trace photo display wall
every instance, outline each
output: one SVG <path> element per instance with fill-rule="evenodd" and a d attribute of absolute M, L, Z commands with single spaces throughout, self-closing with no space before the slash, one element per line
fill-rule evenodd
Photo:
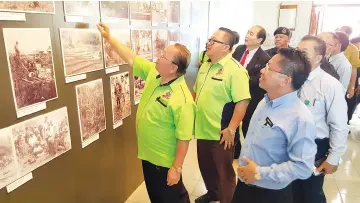
<path fill-rule="evenodd" d="M 138 55 L 154 62 L 161 56 L 168 45 L 191 41 L 191 1 L 66 1 L 62 2 L 46 1 L 0 1 L 0 23 L 7 22 L 1 29 L 3 36 L 3 49 L 6 54 L 2 68 L 8 72 L 2 76 L 8 83 L 6 92 L 12 93 L 11 102 L 8 98 L 6 103 L 14 108 L 8 107 L 6 112 L 14 117 L 16 122 L 6 123 L 0 130 L 0 189 L 7 187 L 8 192 L 13 191 L 8 187 L 17 181 L 25 183 L 21 178 L 73 148 L 84 148 L 100 139 L 102 132 L 118 130 L 136 109 L 131 110 L 140 102 L 146 81 L 134 76 L 126 63 L 104 39 L 96 28 L 96 23 L 104 21 L 111 29 L 111 35 L 127 46 Z M 56 24 L 55 30 L 51 24 Z M 11 187 L 16 189 L 21 185 Z"/>

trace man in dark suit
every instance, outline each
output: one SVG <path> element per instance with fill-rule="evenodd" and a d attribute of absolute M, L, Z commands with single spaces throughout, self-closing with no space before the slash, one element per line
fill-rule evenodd
<path fill-rule="evenodd" d="M 249 104 L 245 115 L 242 121 L 242 131 L 245 138 L 247 132 L 250 120 L 258 104 L 264 97 L 265 91 L 259 87 L 260 70 L 265 67 L 270 58 L 261 47 L 266 39 L 266 32 L 264 28 L 260 26 L 256 25 L 249 30 L 245 38 L 245 44 L 238 46 L 233 54 L 233 58 L 240 62 L 243 67 L 246 68 L 250 77 L 249 86 L 250 87 L 251 99 Z M 241 148 L 240 138 L 236 136 L 235 141 L 235 149 L 234 158 L 236 159 L 239 157 Z"/>

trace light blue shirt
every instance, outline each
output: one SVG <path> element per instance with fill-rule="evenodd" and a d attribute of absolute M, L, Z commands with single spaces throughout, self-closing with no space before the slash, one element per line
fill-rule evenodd
<path fill-rule="evenodd" d="M 315 155 L 318 148 L 315 143 L 316 129 L 311 113 L 304 104 L 298 97 L 296 90 L 294 92 L 287 94 L 272 101 L 266 96 L 258 105 L 251 119 L 247 135 L 245 140 L 245 144 L 242 148 L 239 164 L 241 166 L 246 165 L 241 158 L 245 156 L 257 163 L 262 179 L 251 183 L 256 186 L 269 189 L 283 189 L 293 181 L 297 179 L 306 179 L 310 177 L 313 171 Z M 272 124 L 266 124 L 266 121 L 270 122 Z M 240 181 L 244 181 L 240 177 Z"/>
<path fill-rule="evenodd" d="M 350 81 L 352 70 L 352 66 L 344 54 L 344 52 L 341 52 L 341 53 L 334 55 L 329 58 L 329 62 L 333 65 L 336 71 L 339 75 L 340 77 L 339 79 L 340 83 L 343 85 L 344 91 L 345 89 L 344 96 L 347 91 L 348 86 Z"/>
<path fill-rule="evenodd" d="M 321 139 L 326 138 L 330 138 L 330 147 L 329 154 L 326 161 L 330 164 L 334 165 L 338 165 L 341 157 L 346 152 L 347 146 L 348 129 L 347 124 L 347 104 L 344 95 L 345 93 L 343 87 L 338 80 L 328 74 L 318 67 L 311 72 L 307 80 L 299 91 L 298 94 L 299 98 L 304 102 L 313 115 L 317 131 L 317 138 Z"/>

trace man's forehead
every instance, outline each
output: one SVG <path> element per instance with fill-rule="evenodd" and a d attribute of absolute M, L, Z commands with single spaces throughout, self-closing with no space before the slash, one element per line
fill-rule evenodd
<path fill-rule="evenodd" d="M 212 36 L 213 38 L 220 39 L 224 37 L 225 33 L 225 31 L 219 30 L 217 30 Z"/>
<path fill-rule="evenodd" d="M 261 28 L 257 26 L 253 26 L 252 29 L 251 27 L 249 31 L 251 32 L 258 33 L 260 29 Z"/>

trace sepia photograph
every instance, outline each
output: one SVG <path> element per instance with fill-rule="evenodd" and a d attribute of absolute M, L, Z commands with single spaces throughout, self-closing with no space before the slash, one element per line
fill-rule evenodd
<path fill-rule="evenodd" d="M 7 130 L 8 129 L 2 129 L 4 130 L 0 130 L 0 189 L 6 186 L 12 182 L 13 181 L 17 179 L 18 175 L 18 168 L 15 153 L 11 139 L 10 135 Z"/>
<path fill-rule="evenodd" d="M 125 61 L 120 57 L 106 40 L 102 40 L 104 41 L 104 49 L 105 67 L 107 68 L 119 65 L 121 65 L 125 64 Z M 111 32 L 112 37 L 116 38 L 121 42 L 131 49 L 131 42 L 130 29 L 112 29 Z"/>
<path fill-rule="evenodd" d="M 167 46 L 168 42 L 167 30 L 152 30 L 152 34 L 153 42 L 152 40 L 153 48 L 153 61 L 155 61 L 162 55 L 164 50 Z"/>
<path fill-rule="evenodd" d="M 100 4 L 101 18 L 114 18 L 125 19 L 129 19 L 129 5 L 128 1 L 101 1 Z"/>
<path fill-rule="evenodd" d="M 60 28 L 60 35 L 62 52 L 63 60 L 65 71 L 65 76 L 71 76 L 103 69 L 103 62 L 102 43 L 101 36 L 99 31 L 95 29 L 74 29 Z"/>
<path fill-rule="evenodd" d="M 0 1 L 0 12 L 3 11 L 15 12 L 34 13 L 38 13 L 55 14 L 55 8 L 54 1 Z"/>
<path fill-rule="evenodd" d="M 86 142 L 90 138 L 101 132 L 106 129 L 106 122 L 104 101 L 103 86 L 102 78 L 97 80 L 91 81 L 80 85 L 76 85 L 76 89 L 77 105 L 79 117 L 79 121 L 81 134 L 81 138 L 82 142 Z"/>
<path fill-rule="evenodd" d="M 131 20 L 146 21 L 151 21 L 151 6 L 150 1 L 130 1 L 130 14 Z"/>
<path fill-rule="evenodd" d="M 176 44 L 174 43 L 179 43 L 180 41 L 180 32 L 177 30 L 168 30 L 168 44 L 171 45 Z"/>
<path fill-rule="evenodd" d="M 64 12 L 66 16 L 96 16 L 97 13 L 98 15 L 99 9 L 99 2 L 97 1 L 64 1 Z"/>
<path fill-rule="evenodd" d="M 131 30 L 131 34 L 132 48 L 136 55 L 140 55 L 140 56 L 150 60 L 152 59 L 152 31 L 150 30 Z"/>
<path fill-rule="evenodd" d="M 120 74 L 114 75 L 110 77 L 111 93 L 112 108 L 113 116 L 113 125 L 115 125 L 122 122 L 122 120 L 129 116 L 130 116 L 131 112 L 130 89 L 129 76 L 129 72 L 125 72 Z"/>
<path fill-rule="evenodd" d="M 67 109 L 68 108 L 64 107 L 63 108 L 56 110 L 9 127 L 9 133 L 11 133 L 12 139 L 15 149 L 20 172 L 20 176 L 24 175 L 30 172 L 71 149 L 71 140 Z"/>
<path fill-rule="evenodd" d="M 180 3 L 180 25 L 184 26 L 185 27 L 189 27 L 191 23 L 191 14 L 192 6 L 190 1 L 185 1 Z"/>
<path fill-rule="evenodd" d="M 26 107 L 36 104 L 49 101 L 58 98 L 53 61 L 53 55 L 50 34 L 50 30 L 47 28 L 4 28 L 3 31 L 5 45 L 13 93 L 15 105 L 17 111 Z"/>
<path fill-rule="evenodd" d="M 167 23 L 167 2 L 165 1 L 152 1 L 151 3 L 152 19 L 153 25 L 155 25 L 154 23 Z"/>
<path fill-rule="evenodd" d="M 140 77 L 134 76 L 134 101 L 135 105 L 139 103 L 145 86 L 145 80 L 142 80 Z"/>
<path fill-rule="evenodd" d="M 168 1 L 168 8 L 167 6 L 168 14 L 167 12 L 168 23 L 176 23 L 176 24 L 180 23 L 180 1 Z"/>

